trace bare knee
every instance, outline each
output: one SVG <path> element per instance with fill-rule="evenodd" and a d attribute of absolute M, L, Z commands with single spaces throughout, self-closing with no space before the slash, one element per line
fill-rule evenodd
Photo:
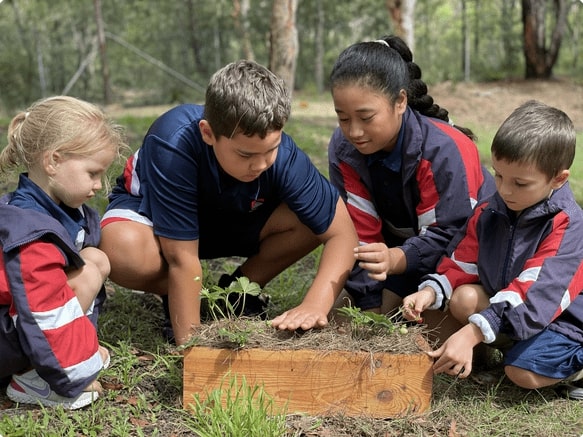
<path fill-rule="evenodd" d="M 132 222 L 113 222 L 103 228 L 100 247 L 107 255 L 111 263 L 111 271 L 109 277 L 113 282 L 124 287 L 161 294 L 166 294 L 167 270 L 167 265 L 162 256 L 159 243 L 153 232 L 152 228 L 146 225 Z"/>
<path fill-rule="evenodd" d="M 489 304 L 489 300 L 482 286 L 475 284 L 464 284 L 454 290 L 450 299 L 449 306 L 449 311 L 454 318 L 461 323 L 466 324 L 469 316 L 486 308 Z"/>
<path fill-rule="evenodd" d="M 506 376 L 515 384 L 520 387 L 527 389 L 536 389 L 558 383 L 560 380 L 543 376 L 528 370 L 509 365 L 504 368 Z"/>
<path fill-rule="evenodd" d="M 101 276 L 103 281 L 105 281 L 109 275 L 111 270 L 111 265 L 108 257 L 106 253 L 99 249 L 94 247 L 88 247 L 81 250 L 80 254 L 83 259 L 87 264 L 89 263 L 93 264 Z"/>
<path fill-rule="evenodd" d="M 287 205 L 282 203 L 274 211 L 262 229 L 260 235 L 260 240 L 262 241 L 276 234 L 287 234 L 290 244 L 305 244 L 306 240 L 311 241 L 315 248 L 320 242 L 315 234 L 305 225 L 301 222 L 297 216 Z"/>

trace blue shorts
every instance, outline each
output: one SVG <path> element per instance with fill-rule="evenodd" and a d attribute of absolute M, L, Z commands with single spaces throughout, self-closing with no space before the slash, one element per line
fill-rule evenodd
<path fill-rule="evenodd" d="M 560 379 L 565 379 L 583 369 L 583 344 L 570 339 L 562 334 L 546 328 L 545 330 L 527 340 L 519 341 L 505 354 L 504 365 L 509 365 L 521 368 L 549 378 Z"/>
<path fill-rule="evenodd" d="M 217 214 L 211 223 L 200 223 L 199 252 L 200 259 L 211 259 L 234 256 L 247 257 L 254 255 L 259 251 L 260 239 L 260 233 L 270 217 L 279 205 L 271 203 L 250 213 L 239 216 L 236 221 L 228 215 Z M 120 208 L 109 209 L 103 216 L 101 222 L 102 228 L 110 223 L 118 221 L 133 221 L 152 227 L 153 225 L 151 220 L 132 209 Z"/>

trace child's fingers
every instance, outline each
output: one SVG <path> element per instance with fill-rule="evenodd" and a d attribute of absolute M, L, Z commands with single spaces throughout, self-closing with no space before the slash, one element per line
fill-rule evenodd
<path fill-rule="evenodd" d="M 404 301 L 402 309 L 402 313 L 407 320 L 416 321 L 421 324 L 423 320 L 421 316 L 423 310 L 416 309 L 415 306 L 416 306 L 415 301 Z"/>

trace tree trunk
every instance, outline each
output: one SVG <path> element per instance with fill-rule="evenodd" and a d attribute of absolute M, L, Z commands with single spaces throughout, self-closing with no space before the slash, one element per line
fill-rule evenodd
<path fill-rule="evenodd" d="M 97 31 L 98 44 L 101 62 L 101 69 L 103 85 L 103 92 L 104 104 L 107 105 L 111 103 L 111 94 L 110 77 L 105 36 L 102 15 L 101 0 L 94 0 L 94 7 Z"/>
<path fill-rule="evenodd" d="M 186 3 L 187 18 L 188 26 L 188 39 L 190 48 L 194 62 L 195 70 L 205 73 L 205 74 L 209 72 L 208 64 L 203 61 L 201 54 L 201 47 L 197 32 L 197 12 L 194 4 L 194 0 L 188 0 Z"/>
<path fill-rule="evenodd" d="M 415 42 L 414 27 L 414 13 L 416 0 L 386 0 L 386 6 L 393 23 L 395 29 L 394 33 L 405 41 L 413 53 L 415 52 L 414 47 Z"/>
<path fill-rule="evenodd" d="M 468 21 L 466 0 L 461 1 L 462 13 L 461 15 L 462 17 L 461 35 L 462 39 L 462 66 L 464 81 L 470 81 L 470 43 L 469 32 L 467 23 Z"/>
<path fill-rule="evenodd" d="M 510 72 L 514 71 L 518 63 L 518 52 L 516 45 L 516 40 L 514 32 L 512 31 L 513 19 L 515 15 L 516 0 L 506 0 L 502 2 L 502 19 L 501 23 L 502 33 L 502 42 L 504 49 L 504 56 L 503 67 L 505 71 Z"/>
<path fill-rule="evenodd" d="M 552 77 L 552 71 L 557 59 L 567 21 L 568 0 L 522 0 L 523 39 L 526 71 L 524 76 L 528 79 L 547 79 Z M 547 25 L 546 20 L 549 15 L 547 11 L 548 5 L 552 7 L 552 16 L 555 22 Z M 547 37 L 546 28 L 550 29 L 549 41 L 547 46 Z"/>
<path fill-rule="evenodd" d="M 325 15 L 323 3 L 323 0 L 317 0 L 317 14 L 315 40 L 315 51 L 316 55 L 315 64 L 315 78 L 317 91 L 320 95 L 324 90 L 324 63 L 325 49 L 324 45 L 325 29 Z"/>
<path fill-rule="evenodd" d="M 248 60 L 253 60 L 255 58 L 250 38 L 250 28 L 248 14 L 250 7 L 250 0 L 233 0 L 233 16 L 236 29 L 240 37 L 241 47 L 243 53 L 243 57 Z"/>
<path fill-rule="evenodd" d="M 299 45 L 296 25 L 295 21 L 297 9 L 298 0 L 274 0 L 273 2 L 270 33 L 270 58 L 269 67 L 271 71 L 283 79 L 287 86 L 291 94 L 294 86 L 296 62 L 298 54 L 298 49 Z"/>

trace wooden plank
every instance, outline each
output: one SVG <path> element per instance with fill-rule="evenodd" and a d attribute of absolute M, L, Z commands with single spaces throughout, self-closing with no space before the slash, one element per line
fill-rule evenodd
<path fill-rule="evenodd" d="M 286 408 L 285 413 L 304 413 L 312 415 L 323 415 L 342 414 L 353 417 L 358 416 L 380 418 L 394 417 L 423 412 L 429 407 L 432 387 L 432 361 L 426 354 L 398 354 L 336 351 L 304 350 L 222 349 L 202 347 L 193 347 L 184 355 L 184 403 L 186 407 L 196 392 L 203 399 L 212 389 L 229 387 L 229 380 L 225 381 L 225 374 L 237 375 L 238 382 L 244 377 L 248 386 L 262 386 L 277 407 Z"/>

